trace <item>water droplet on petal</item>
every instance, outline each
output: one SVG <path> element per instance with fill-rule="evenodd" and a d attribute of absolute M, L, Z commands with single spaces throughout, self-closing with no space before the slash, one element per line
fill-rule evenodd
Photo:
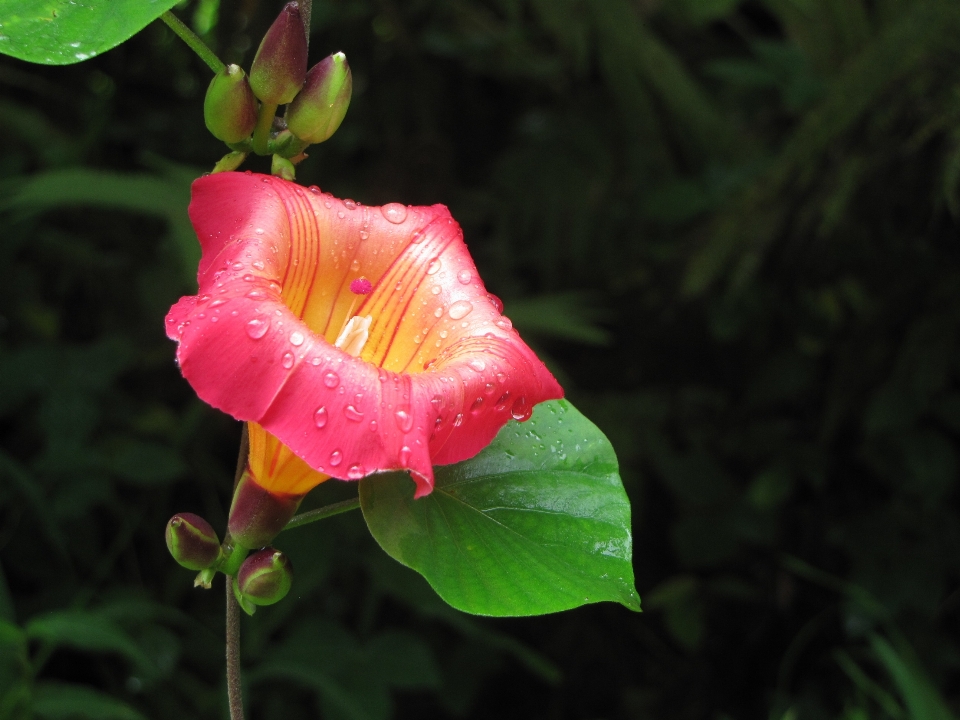
<path fill-rule="evenodd" d="M 321 406 L 316 411 L 314 415 L 314 421 L 317 428 L 323 428 L 327 424 L 328 418 L 328 413 L 325 407 Z"/>
<path fill-rule="evenodd" d="M 311 365 L 315 366 L 319 366 L 323 360 L 319 357 L 315 357 L 311 359 Z"/>
<path fill-rule="evenodd" d="M 407 446 L 402 446 L 399 452 L 399 460 L 401 465 L 405 467 L 409 464 L 411 453 L 411 449 Z"/>
<path fill-rule="evenodd" d="M 474 306 L 467 300 L 460 300 L 453 303 L 448 310 L 450 317 L 455 320 L 459 320 L 463 318 L 471 312 Z"/>
<path fill-rule="evenodd" d="M 503 316 L 496 321 L 496 325 L 502 329 L 507 330 L 512 329 L 512 321 L 505 316 Z"/>
<path fill-rule="evenodd" d="M 381 212 L 386 220 L 394 224 L 401 224 L 406 218 L 407 214 L 407 210 L 405 206 L 399 203 L 390 203 L 385 205 L 381 208 Z"/>
<path fill-rule="evenodd" d="M 282 357 L 281 362 L 282 366 L 286 369 L 292 368 L 294 361 L 294 357 L 292 353 L 286 352 Z"/>
<path fill-rule="evenodd" d="M 486 364 L 482 359 L 478 358 L 473 358 L 468 361 L 468 366 L 472 369 L 477 372 L 483 372 L 486 368 Z"/>
<path fill-rule="evenodd" d="M 331 371 L 325 374 L 323 378 L 323 382 L 326 387 L 331 389 L 336 388 L 339 384 L 340 380 L 338 375 Z"/>
<path fill-rule="evenodd" d="M 251 263 L 254 268 L 262 271 L 265 267 L 265 263 L 262 260 L 258 260 Z"/>
<path fill-rule="evenodd" d="M 504 308 L 501 300 L 497 296 L 492 294 L 488 294 L 487 297 L 491 302 L 498 313 L 502 313 Z"/>
<path fill-rule="evenodd" d="M 268 332 L 270 323 L 268 319 L 262 318 L 254 318 L 247 323 L 246 327 L 246 331 L 249 337 L 256 340 L 260 339 Z"/>
<path fill-rule="evenodd" d="M 355 422 L 360 422 L 363 418 L 363 413 L 356 408 L 356 407 L 352 405 L 348 405 L 344 407 L 344 416 L 349 420 Z"/>
<path fill-rule="evenodd" d="M 462 413 L 458 413 L 455 418 L 454 421 L 454 427 L 458 427 L 462 424 L 463 420 L 463 415 Z"/>
<path fill-rule="evenodd" d="M 408 408 L 400 408 L 395 413 L 396 422 L 399 429 L 405 433 L 410 432 L 413 426 L 413 418 Z"/>
<path fill-rule="evenodd" d="M 358 480 L 364 477 L 366 473 L 362 465 L 356 464 L 349 468 L 348 473 L 348 478 L 354 480 Z"/>
<path fill-rule="evenodd" d="M 470 271 L 465 269 L 459 271 L 457 275 L 459 282 L 463 284 L 469 284 L 472 278 L 472 275 Z"/>
<path fill-rule="evenodd" d="M 254 276 L 250 274 L 245 274 L 242 279 L 247 282 L 252 282 L 255 280 Z"/>
<path fill-rule="evenodd" d="M 471 405 L 470 410 L 473 414 L 479 413 L 481 409 L 483 404 L 483 397 L 478 396 Z"/>
<path fill-rule="evenodd" d="M 426 271 L 427 275 L 432 275 L 439 271 L 441 266 L 441 262 L 438 258 L 434 258 L 429 261 Z"/>
<path fill-rule="evenodd" d="M 515 401 L 511 409 L 511 414 L 514 419 L 522 422 L 528 420 L 532 414 L 532 407 L 524 396 L 520 396 Z"/>
<path fill-rule="evenodd" d="M 359 234 L 360 240 L 364 240 L 368 239 L 369 235 L 368 231 L 361 230 Z"/>
<path fill-rule="evenodd" d="M 338 466 L 342 463 L 343 457 L 341 450 L 334 450 L 331 454 L 329 460 L 330 465 L 334 467 Z"/>
<path fill-rule="evenodd" d="M 359 271 L 360 267 L 360 262 L 358 259 L 354 259 L 351 263 L 350 268 L 353 272 Z"/>
<path fill-rule="evenodd" d="M 304 340 L 304 335 L 298 331 L 294 331 L 290 336 L 290 342 L 293 346 L 298 347 L 303 344 Z"/>
<path fill-rule="evenodd" d="M 508 401 L 510 397 L 510 393 L 511 392 L 507 391 L 500 397 L 495 406 L 496 411 L 501 411 L 505 409 Z"/>
<path fill-rule="evenodd" d="M 441 294 L 442 288 L 438 285 L 434 285 L 431 289 L 432 294 L 437 295 Z"/>
<path fill-rule="evenodd" d="M 343 201 L 343 205 L 349 209 L 353 210 L 354 209 L 355 209 L 357 204 L 351 199 L 346 199 L 344 200 Z"/>

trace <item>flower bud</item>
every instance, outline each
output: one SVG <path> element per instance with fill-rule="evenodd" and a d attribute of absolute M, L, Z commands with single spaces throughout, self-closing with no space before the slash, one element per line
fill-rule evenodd
<path fill-rule="evenodd" d="M 291 102 L 297 94 L 304 82 L 307 62 L 307 45 L 304 27 L 298 4 L 289 1 L 264 37 L 253 61 L 250 74 L 250 84 L 254 94 L 264 103 L 271 105 L 279 105 Z"/>
<path fill-rule="evenodd" d="M 249 137 L 255 128 L 258 112 L 257 103 L 244 72 L 239 66 L 232 63 L 215 75 L 208 88 L 204 101 L 204 117 L 207 128 L 215 137 L 227 143 L 237 143 Z"/>
<path fill-rule="evenodd" d="M 172 556 L 181 566 L 193 570 L 202 570 L 212 567 L 221 558 L 220 542 L 214 530 L 206 520 L 192 513 L 178 513 L 167 524 L 165 535 L 167 546 Z"/>
<path fill-rule="evenodd" d="M 287 555 L 273 548 L 266 548 L 249 556 L 241 566 L 237 575 L 236 593 L 241 604 L 251 603 L 255 605 L 271 605 L 281 600 L 289 592 L 292 582 L 292 567 Z"/>
<path fill-rule="evenodd" d="M 234 543 L 250 550 L 268 545 L 294 515 L 305 495 L 269 491 L 258 484 L 248 468 L 242 476 L 235 491 L 228 519 L 228 532 Z"/>
<path fill-rule="evenodd" d="M 341 51 L 329 56 L 310 69 L 303 87 L 288 109 L 286 116 L 288 129 L 301 139 L 312 144 L 325 141 L 338 129 L 348 109 L 352 93 L 352 75 L 345 56 Z"/>

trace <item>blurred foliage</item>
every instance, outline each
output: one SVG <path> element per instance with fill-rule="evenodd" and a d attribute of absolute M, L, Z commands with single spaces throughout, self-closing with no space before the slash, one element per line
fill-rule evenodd
<path fill-rule="evenodd" d="M 311 58 L 343 49 L 355 73 L 354 103 L 340 132 L 300 167 L 299 180 L 365 202 L 447 203 L 461 223 L 489 287 L 566 383 L 570 398 L 614 440 L 634 507 L 635 570 L 647 612 L 639 616 L 611 603 L 524 621 L 471 618 L 449 608 L 415 575 L 383 555 L 355 514 L 285 533 L 277 544 L 292 557 L 296 578 L 289 598 L 245 621 L 243 648 L 253 718 L 385 719 L 390 717 L 848 720 L 953 718 L 960 707 L 960 517 L 958 510 L 960 263 L 960 3 L 937 0 L 316 0 Z M 196 256 L 183 207 L 190 179 L 226 151 L 204 131 L 200 104 L 210 71 L 156 23 L 129 43 L 76 67 L 44 68 L 0 58 L 0 215 L 0 428 L 0 718 L 223 718 L 222 592 L 200 592 L 165 553 L 162 526 L 175 511 L 196 511 L 222 529 L 239 432 L 235 423 L 199 403 L 178 375 L 161 320 L 168 306 L 192 287 L 187 271 Z M 230 62 L 246 62 L 280 4 L 257 0 L 195 0 L 176 9 Z M 356 493 L 348 483 L 326 483 L 309 502 L 320 505 Z"/>

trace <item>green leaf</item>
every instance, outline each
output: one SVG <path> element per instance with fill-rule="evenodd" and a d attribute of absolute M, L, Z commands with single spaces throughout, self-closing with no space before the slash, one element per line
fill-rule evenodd
<path fill-rule="evenodd" d="M 52 65 L 69 65 L 91 58 L 114 47 L 127 40 L 176 4 L 179 0 L 87 0 L 80 2 L 69 0 L 0 0 L 0 52 L 30 62 Z"/>
<path fill-rule="evenodd" d="M 633 586 L 630 504 L 621 482 L 614 450 L 602 433 L 570 404 L 563 400 L 540 404 L 526 425 L 512 422 L 502 429 L 491 445 L 471 460 L 437 469 L 435 490 L 427 498 L 413 500 L 414 485 L 404 473 L 373 475 L 360 482 L 361 507 L 371 533 L 385 551 L 400 562 L 421 573 L 444 600 L 457 609 L 480 615 L 519 616 L 555 612 L 594 602 L 615 601 L 637 611 L 641 604 Z"/>
<path fill-rule="evenodd" d="M 84 651 L 92 652 L 115 653 L 125 657 L 136 665 L 140 672 L 151 675 L 156 674 L 155 663 L 143 651 L 124 629 L 103 614 L 79 610 L 63 610 L 49 613 L 31 620 L 25 627 L 28 638 L 42 640 L 57 646 L 64 646 Z"/>
<path fill-rule="evenodd" d="M 146 720 L 144 716 L 125 703 L 100 691 L 85 686 L 55 682 L 36 683 L 34 693 L 33 710 L 36 715 L 47 720 L 68 720 L 76 718 L 88 718 L 92 720 Z"/>

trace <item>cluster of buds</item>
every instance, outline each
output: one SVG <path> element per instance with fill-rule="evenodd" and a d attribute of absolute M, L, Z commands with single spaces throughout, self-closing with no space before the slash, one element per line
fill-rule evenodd
<path fill-rule="evenodd" d="M 292 507 L 285 503 L 277 510 L 270 495 L 251 494 L 250 486 L 241 482 L 237 489 L 229 523 L 227 539 L 222 543 L 213 528 L 206 520 L 192 513 L 179 513 L 171 518 L 166 527 L 166 542 L 171 555 L 182 567 L 199 572 L 194 585 L 209 589 L 217 572 L 222 572 L 227 576 L 239 604 L 249 614 L 253 615 L 257 606 L 274 604 L 287 595 L 292 583 L 292 567 L 287 555 L 271 547 L 264 547 L 251 553 L 255 545 L 264 545 L 271 541 L 296 510 L 299 500 Z M 229 533 L 235 528 L 240 536 L 239 540 Z"/>
<path fill-rule="evenodd" d="M 308 146 L 328 140 L 341 124 L 349 105 L 352 92 L 352 76 L 345 55 L 341 52 L 330 55 L 307 71 L 307 36 L 298 4 L 290 1 L 283 9 L 264 37 L 254 58 L 248 77 L 240 67 L 232 64 L 225 67 L 211 81 L 204 102 L 204 118 L 210 132 L 234 150 L 221 161 L 215 171 L 235 169 L 251 151 L 261 155 L 273 155 L 273 173 L 293 180 L 293 166 L 305 157 L 304 151 Z M 277 108 L 282 105 L 287 106 L 283 117 L 277 116 Z"/>

